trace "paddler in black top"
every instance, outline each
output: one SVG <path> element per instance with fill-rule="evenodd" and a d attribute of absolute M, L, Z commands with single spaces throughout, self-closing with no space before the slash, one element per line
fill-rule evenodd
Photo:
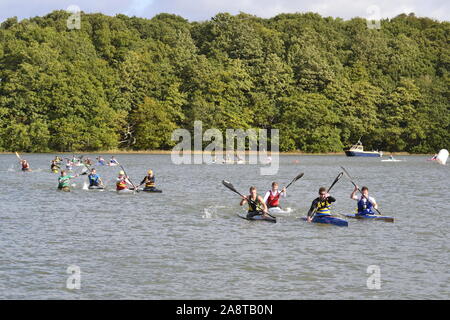
<path fill-rule="evenodd" d="M 312 214 L 316 209 L 316 216 L 330 216 L 331 214 L 330 208 L 332 203 L 336 201 L 336 199 L 328 194 L 327 190 L 324 186 L 319 189 L 319 197 L 315 199 L 314 199 L 308 212 L 307 219 L 308 223 L 312 221 Z"/>
<path fill-rule="evenodd" d="M 51 171 L 55 173 L 57 173 L 59 171 L 60 167 L 56 161 L 57 160 L 52 160 L 51 163 Z"/>
<path fill-rule="evenodd" d="M 147 173 L 147 174 L 141 182 L 139 186 L 145 184 L 143 191 L 147 191 L 160 192 L 160 190 L 156 189 L 155 184 L 155 177 L 152 170 L 148 170 Z"/>
<path fill-rule="evenodd" d="M 255 216 L 260 215 L 268 216 L 267 211 L 267 206 L 264 201 L 262 197 L 259 195 L 257 195 L 257 191 L 256 187 L 252 186 L 249 191 L 250 191 L 250 195 L 243 197 L 243 198 L 240 203 L 241 206 L 245 203 L 247 202 L 249 206 L 247 216 L 247 218 L 251 218 Z M 253 200 L 251 201 L 248 200 Z"/>

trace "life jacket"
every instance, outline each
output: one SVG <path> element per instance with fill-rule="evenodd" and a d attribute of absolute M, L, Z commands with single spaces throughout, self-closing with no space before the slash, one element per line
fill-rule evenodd
<path fill-rule="evenodd" d="M 373 205 L 373 204 L 365 198 L 363 197 L 361 197 L 357 204 L 358 208 L 358 214 L 373 214 L 373 209 L 372 211 Z"/>
<path fill-rule="evenodd" d="M 120 177 L 116 183 L 116 190 L 121 190 L 128 189 L 128 187 L 126 182 L 126 178 L 122 178 L 121 180 Z"/>
<path fill-rule="evenodd" d="M 22 162 L 22 170 L 26 170 L 29 169 L 29 165 L 28 162 Z"/>
<path fill-rule="evenodd" d="M 251 195 L 250 195 L 248 196 L 247 196 L 249 200 L 247 201 L 248 203 L 248 212 L 255 212 L 262 211 L 261 204 L 260 204 L 258 199 L 258 195 L 256 195 L 256 200 L 252 200 L 255 202 L 248 201 L 251 199 Z"/>
<path fill-rule="evenodd" d="M 321 201 L 319 200 L 317 204 L 318 211 L 317 209 L 316 215 L 331 215 L 331 210 L 330 212 L 331 204 L 331 203 L 326 200 L 325 201 Z"/>
<path fill-rule="evenodd" d="M 89 178 L 90 186 L 97 186 L 99 183 L 99 176 L 96 174 L 91 174 L 87 177 Z"/>
<path fill-rule="evenodd" d="M 273 195 L 272 190 L 269 190 L 269 196 L 266 202 L 266 203 L 269 208 L 272 207 L 278 207 L 279 205 L 279 199 L 281 194 L 282 193 L 277 190 L 277 191 L 276 195 Z"/>
<path fill-rule="evenodd" d="M 155 178 L 153 175 L 152 177 L 146 176 L 146 179 L 145 188 L 154 188 L 155 186 Z"/>

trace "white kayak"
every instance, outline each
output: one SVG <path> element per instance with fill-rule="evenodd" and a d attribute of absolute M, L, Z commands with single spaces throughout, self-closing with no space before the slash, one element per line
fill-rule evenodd
<path fill-rule="evenodd" d="M 133 190 L 127 189 L 124 189 L 120 190 L 116 190 L 117 194 L 124 195 L 133 194 L 136 192 Z"/>
<path fill-rule="evenodd" d="M 401 162 L 406 160 L 394 159 L 383 159 L 385 160 L 381 160 L 381 162 Z"/>
<path fill-rule="evenodd" d="M 283 209 L 279 207 L 273 207 L 268 209 L 269 213 L 273 215 L 287 215 L 291 213 L 292 212 L 292 208 L 287 208 Z"/>

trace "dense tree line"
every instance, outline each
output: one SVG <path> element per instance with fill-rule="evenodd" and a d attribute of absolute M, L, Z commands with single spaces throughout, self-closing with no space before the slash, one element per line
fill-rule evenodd
<path fill-rule="evenodd" d="M 192 129 L 194 120 L 202 120 L 204 130 L 213 127 L 224 131 L 228 128 L 280 128 L 280 151 L 335 152 L 361 138 L 367 147 L 389 151 L 432 152 L 447 146 L 450 139 L 449 87 L 450 77 L 449 23 L 405 14 L 381 21 L 381 29 L 368 29 L 365 19 L 357 18 L 346 21 L 311 13 L 301 14 L 281 14 L 268 20 L 242 13 L 234 16 L 223 12 L 204 22 L 190 22 L 177 15 L 160 14 L 151 19 L 119 15 L 112 17 L 99 14 L 81 14 L 81 29 L 68 30 L 66 23 L 69 12 L 55 11 L 45 16 L 22 20 L 10 18 L 0 25 L 0 151 L 91 151 L 120 148 L 141 150 L 150 149 L 169 149 L 176 143 L 170 140 L 172 131 L 177 128 Z"/>

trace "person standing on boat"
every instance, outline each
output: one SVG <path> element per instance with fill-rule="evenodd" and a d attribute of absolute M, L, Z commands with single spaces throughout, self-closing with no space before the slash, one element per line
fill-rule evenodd
<path fill-rule="evenodd" d="M 358 190 L 358 186 L 355 186 L 354 190 L 353 191 L 350 196 L 351 199 L 358 201 L 357 204 L 358 215 L 372 215 L 376 213 L 373 210 L 373 208 L 378 209 L 378 206 L 375 199 L 374 198 L 369 196 L 369 191 L 367 187 L 363 186 L 361 190 L 362 195 L 359 197 L 355 194 Z"/>
<path fill-rule="evenodd" d="M 258 195 L 257 196 L 257 191 L 256 187 L 252 186 L 249 190 L 250 191 L 250 195 L 246 196 L 244 196 L 240 203 L 241 206 L 246 203 L 248 203 L 249 207 L 248 208 L 247 218 L 251 218 L 255 216 L 260 215 L 268 216 L 267 213 L 267 207 L 262 197 Z"/>
<path fill-rule="evenodd" d="M 281 208 L 279 204 L 280 197 L 286 197 L 286 188 L 283 188 L 281 191 L 277 189 L 279 186 L 277 182 L 272 182 L 272 186 L 271 190 L 267 191 L 264 197 L 264 202 L 267 206 L 269 209 L 275 207 L 279 207 Z"/>
<path fill-rule="evenodd" d="M 312 222 L 312 215 L 315 210 L 316 212 L 316 216 L 331 216 L 331 210 L 330 212 L 331 204 L 337 200 L 335 198 L 329 195 L 326 188 L 322 186 L 319 190 L 319 197 L 313 200 L 313 201 L 307 215 L 307 220 L 308 222 Z"/>
<path fill-rule="evenodd" d="M 97 169 L 93 168 L 88 176 L 89 182 L 89 188 L 102 188 L 103 186 L 103 182 L 99 175 L 96 172 L 96 170 Z"/>

